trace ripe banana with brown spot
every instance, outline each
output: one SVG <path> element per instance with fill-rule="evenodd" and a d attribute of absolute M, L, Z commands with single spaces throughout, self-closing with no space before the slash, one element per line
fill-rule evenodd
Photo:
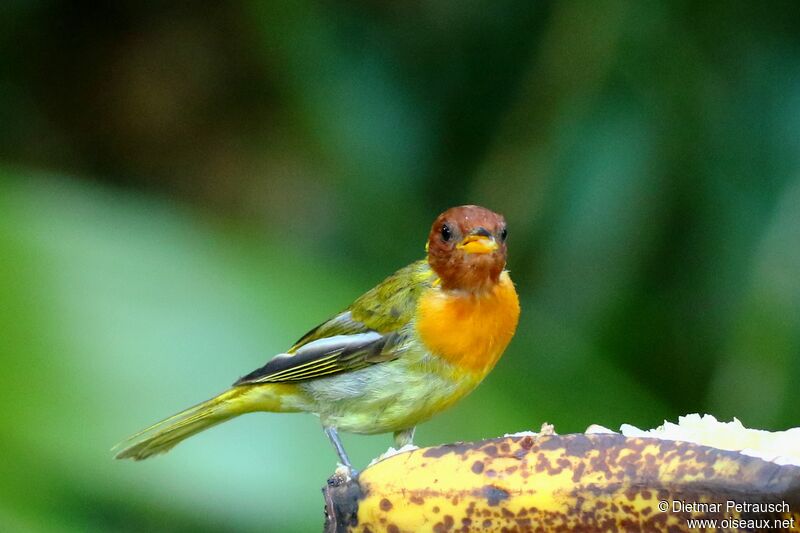
<path fill-rule="evenodd" d="M 757 458 L 690 443 L 647 438 L 629 438 L 616 434 L 515 436 L 470 443 L 438 446 L 396 455 L 367 468 L 355 482 L 332 478 L 326 490 L 326 531 L 389 532 L 446 531 L 610 531 L 689 531 L 692 519 L 717 519 L 716 530 L 747 528 L 760 531 L 766 525 L 781 527 L 783 531 L 800 531 L 800 467 L 774 464 Z M 749 509 L 730 508 L 728 503 L 751 505 Z"/>

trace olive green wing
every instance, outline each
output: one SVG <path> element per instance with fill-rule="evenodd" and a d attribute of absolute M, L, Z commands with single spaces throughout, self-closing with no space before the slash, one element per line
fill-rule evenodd
<path fill-rule="evenodd" d="M 374 364 L 394 359 L 401 355 L 406 334 L 403 328 L 413 317 L 419 297 L 423 290 L 430 286 L 435 277 L 425 261 L 419 261 L 400 270 L 360 297 L 346 310 L 308 332 L 286 353 L 277 355 L 264 366 L 239 379 L 234 385 L 265 383 L 298 382 L 355 370 Z"/>

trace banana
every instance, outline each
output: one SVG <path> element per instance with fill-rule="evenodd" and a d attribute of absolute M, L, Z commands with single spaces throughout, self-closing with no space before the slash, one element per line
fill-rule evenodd
<path fill-rule="evenodd" d="M 617 434 L 536 435 L 532 434 L 426 448 L 392 456 L 365 469 L 355 481 L 334 476 L 324 490 L 326 501 L 326 531 L 382 532 L 455 531 L 549 531 L 560 530 L 607 531 L 611 530 L 682 531 L 704 527 L 708 530 L 764 530 L 800 531 L 800 467 L 778 464 L 732 452 L 691 443 L 650 438 L 630 438 Z M 717 522 L 691 523 L 694 519 L 713 520 Z"/>

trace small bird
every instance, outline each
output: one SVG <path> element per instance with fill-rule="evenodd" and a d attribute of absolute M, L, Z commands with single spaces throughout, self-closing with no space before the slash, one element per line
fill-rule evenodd
<path fill-rule="evenodd" d="M 343 465 L 354 471 L 339 438 L 337 430 L 363 434 L 394 433 L 396 447 L 412 444 L 415 427 L 469 394 L 491 371 L 515 333 L 520 310 L 517 293 L 506 269 L 507 229 L 504 217 L 483 207 L 468 205 L 449 209 L 437 217 L 432 226 L 426 246 L 427 258 L 404 267 L 354 301 L 343 311 L 308 332 L 287 351 L 277 355 L 265 365 L 237 380 L 229 390 L 143 430 L 119 445 L 116 458 L 140 460 L 168 451 L 186 438 L 239 415 L 251 412 L 309 412 L 318 416 Z"/>

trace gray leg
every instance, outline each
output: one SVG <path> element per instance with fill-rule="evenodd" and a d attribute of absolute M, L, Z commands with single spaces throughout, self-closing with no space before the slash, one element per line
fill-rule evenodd
<path fill-rule="evenodd" d="M 333 445 L 341 463 L 349 469 L 354 472 L 352 466 L 345 450 L 334 427 L 323 427 L 325 433 Z"/>
<path fill-rule="evenodd" d="M 415 431 L 415 426 L 410 428 L 394 432 L 394 440 L 397 447 L 400 448 L 406 445 L 413 444 L 413 439 Z"/>

